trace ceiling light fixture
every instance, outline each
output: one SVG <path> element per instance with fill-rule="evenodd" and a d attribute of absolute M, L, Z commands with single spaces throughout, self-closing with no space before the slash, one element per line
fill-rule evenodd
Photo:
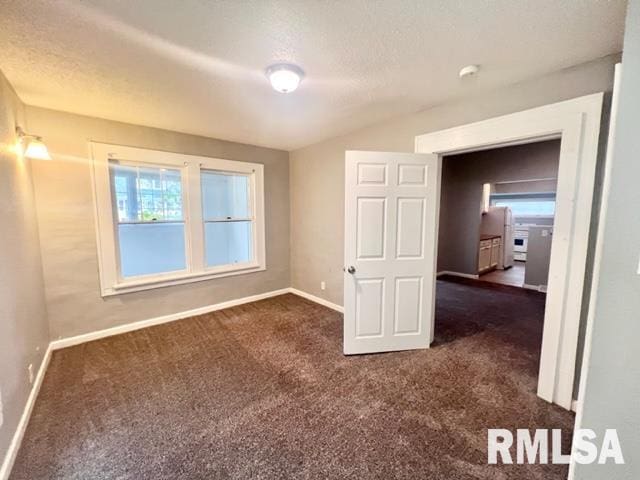
<path fill-rule="evenodd" d="M 300 67 L 290 64 L 276 64 L 269 66 L 266 70 L 266 75 L 269 79 L 272 86 L 275 90 L 281 93 L 290 93 L 297 89 L 304 75 L 304 73 Z"/>
<path fill-rule="evenodd" d="M 16 134 L 18 137 L 22 152 L 25 157 L 38 160 L 50 160 L 52 159 L 45 144 L 42 141 L 41 137 L 24 132 L 21 127 L 16 127 Z"/>
<path fill-rule="evenodd" d="M 462 78 L 468 77 L 476 75 L 479 71 L 479 66 L 477 65 L 470 65 L 463 67 L 459 72 L 459 77 Z"/>

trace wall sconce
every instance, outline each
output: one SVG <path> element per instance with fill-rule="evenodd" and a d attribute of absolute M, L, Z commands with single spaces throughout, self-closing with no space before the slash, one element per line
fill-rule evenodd
<path fill-rule="evenodd" d="M 20 127 L 16 127 L 16 134 L 18 137 L 21 148 L 24 156 L 31 159 L 42 160 L 50 160 L 52 159 L 45 144 L 42 142 L 42 138 L 39 136 L 29 134 L 25 132 Z"/>

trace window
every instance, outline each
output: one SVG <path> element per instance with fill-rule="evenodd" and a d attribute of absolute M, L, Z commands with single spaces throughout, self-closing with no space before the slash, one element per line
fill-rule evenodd
<path fill-rule="evenodd" d="M 117 206 L 117 213 L 115 217 L 121 276 L 127 278 L 164 272 L 186 271 L 185 226 L 183 211 L 182 175 L 180 169 L 172 169 L 126 165 L 116 160 L 110 161 L 111 185 Z"/>
<path fill-rule="evenodd" d="M 491 195 L 491 205 L 499 207 L 510 207 L 514 217 L 553 217 L 555 213 L 555 193 L 524 193 L 520 194 L 497 194 Z"/>
<path fill-rule="evenodd" d="M 203 171 L 201 175 L 205 237 L 205 258 L 207 266 L 214 266 L 246 262 L 251 261 L 251 245 L 252 227 L 249 190 L 249 176 L 215 171 Z"/>
<path fill-rule="evenodd" d="M 263 165 L 102 144 L 92 143 L 101 286 L 103 296 L 230 275 L 265 270 L 263 192 Z"/>

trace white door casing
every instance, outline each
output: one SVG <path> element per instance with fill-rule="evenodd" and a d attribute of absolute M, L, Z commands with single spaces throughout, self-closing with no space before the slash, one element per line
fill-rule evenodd
<path fill-rule="evenodd" d="M 427 348 L 432 340 L 435 302 L 435 267 L 437 240 L 437 220 L 439 194 L 440 160 L 438 155 L 377 152 L 346 151 L 345 194 L 344 354 L 353 354 Z"/>
<path fill-rule="evenodd" d="M 557 138 L 561 140 L 553 240 L 552 244 L 537 394 L 542 398 L 568 409 L 572 406 L 579 329 L 582 307 L 597 157 L 603 94 L 598 93 L 478 122 L 422 135 L 416 137 L 416 152 L 447 155 Z"/>

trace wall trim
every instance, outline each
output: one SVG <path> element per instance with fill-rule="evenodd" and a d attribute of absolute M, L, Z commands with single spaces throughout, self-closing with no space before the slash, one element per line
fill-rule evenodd
<path fill-rule="evenodd" d="M 527 283 L 523 284 L 523 288 L 540 292 L 546 293 L 547 291 L 547 285 L 538 285 L 526 284 Z"/>
<path fill-rule="evenodd" d="M 296 295 L 329 308 L 344 314 L 344 307 L 333 303 L 321 298 L 306 292 L 290 287 L 289 292 Z"/>
<path fill-rule="evenodd" d="M 473 279 L 479 279 L 479 275 L 477 274 L 471 274 L 459 272 L 451 271 L 441 271 L 436 274 L 437 277 L 445 275 L 455 276 L 464 278 Z"/>
<path fill-rule="evenodd" d="M 51 346 L 52 350 L 56 350 L 108 337 L 174 321 L 208 313 L 219 310 L 285 294 L 290 292 L 289 288 L 281 289 L 254 295 L 184 311 L 143 320 L 130 323 L 71 337 L 64 338 L 52 341 Z"/>
<path fill-rule="evenodd" d="M 28 424 L 36 400 L 48 366 L 51 356 L 52 349 L 51 344 L 49 344 L 43 357 L 39 368 L 21 416 L 0 468 L 0 480 L 8 480 Z"/>
<path fill-rule="evenodd" d="M 119 326 L 53 341 L 49 344 L 42 361 L 21 417 L 0 469 L 0 480 L 8 480 L 30 418 L 36 400 L 51 358 L 52 351 L 145 328 L 212 312 L 289 293 L 296 295 L 343 314 L 345 309 L 341 306 L 319 297 L 292 287 L 264 293 L 232 300 L 194 309 L 135 322 Z M 479 278 L 475 275 L 449 271 L 438 272 L 437 276 L 446 275 L 458 276 L 465 278 Z M 571 404 L 571 410 L 576 411 L 577 401 L 573 400 Z"/>
<path fill-rule="evenodd" d="M 281 295 L 291 293 L 319 304 L 339 312 L 343 314 L 343 307 L 309 293 L 290 287 L 264 293 L 240 298 L 193 309 L 134 322 L 75 336 L 54 340 L 50 344 L 51 350 L 57 350 L 104 338 L 145 328 L 212 312 Z"/>
<path fill-rule="evenodd" d="M 345 309 L 341 306 L 306 292 L 290 287 L 251 296 L 241 298 L 175 313 L 134 322 L 88 333 L 70 337 L 54 340 L 50 344 L 50 350 L 56 350 L 80 344 L 145 328 L 212 312 L 285 294 L 291 293 L 342 313 Z"/>

